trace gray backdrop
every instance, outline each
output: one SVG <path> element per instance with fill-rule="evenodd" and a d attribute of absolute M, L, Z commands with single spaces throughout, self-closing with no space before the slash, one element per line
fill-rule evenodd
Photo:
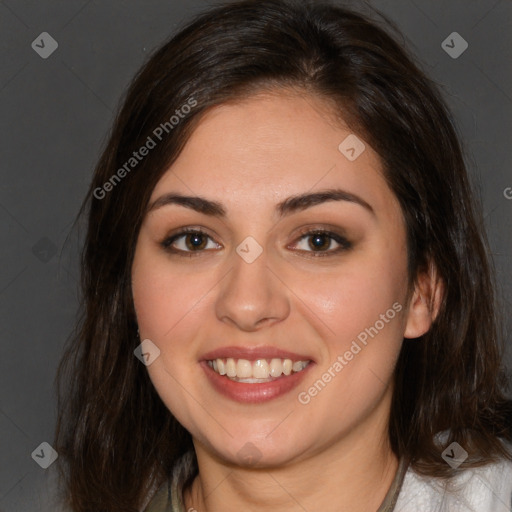
<path fill-rule="evenodd" d="M 69 231 L 87 187 L 102 142 L 111 123 L 120 96 L 150 50 L 178 28 L 192 14 L 209 5 L 210 1 L 174 1 L 4 0 L 0 2 L 0 36 L 2 60 L 0 68 L 1 146 L 0 217 L 1 240 L 0 293 L 1 322 L 0 395 L 0 512 L 55 510 L 50 504 L 54 464 L 45 470 L 38 466 L 49 449 L 40 443 L 53 441 L 56 407 L 53 385 L 54 374 L 76 314 L 79 234 Z M 440 84 L 458 122 L 468 152 L 471 174 L 480 184 L 485 216 L 506 309 L 510 313 L 511 288 L 512 206 L 511 140 L 512 2 L 506 0 L 381 0 L 370 3 L 393 19 L 404 33 L 404 44 L 417 55 L 428 74 Z M 360 2 L 344 2 L 363 10 Z"/>

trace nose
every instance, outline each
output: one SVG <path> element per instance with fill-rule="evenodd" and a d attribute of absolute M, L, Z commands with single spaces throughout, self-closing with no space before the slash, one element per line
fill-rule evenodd
<path fill-rule="evenodd" d="M 279 322 L 287 318 L 290 312 L 290 297 L 288 288 L 278 277 L 277 272 L 269 267 L 265 251 L 254 261 L 249 263 L 234 252 L 232 269 L 222 281 L 215 305 L 217 318 L 223 322 L 232 324 L 242 331 L 256 331 Z"/>

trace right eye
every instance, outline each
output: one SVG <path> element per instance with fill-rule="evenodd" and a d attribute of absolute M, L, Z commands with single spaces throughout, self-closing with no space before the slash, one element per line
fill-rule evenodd
<path fill-rule="evenodd" d="M 190 257 L 194 254 L 191 253 L 200 253 L 206 250 L 216 249 L 222 247 L 214 241 L 207 233 L 197 229 L 186 229 L 165 239 L 161 244 L 164 249 L 174 254 Z"/>

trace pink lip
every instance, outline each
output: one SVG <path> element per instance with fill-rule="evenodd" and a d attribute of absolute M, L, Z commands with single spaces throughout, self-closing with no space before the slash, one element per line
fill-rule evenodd
<path fill-rule="evenodd" d="M 217 359 L 226 359 L 228 358 L 253 360 L 262 359 L 270 359 L 274 358 L 289 359 L 293 361 L 313 361 L 311 356 L 286 351 L 270 346 L 254 347 L 248 348 L 232 346 L 230 347 L 225 347 L 214 350 L 202 356 L 200 360 L 205 361 Z"/>
<path fill-rule="evenodd" d="M 282 376 L 272 381 L 252 384 L 233 381 L 228 378 L 217 373 L 209 366 L 206 360 L 202 360 L 200 364 L 213 387 L 217 392 L 230 399 L 238 402 L 247 403 L 262 403 L 274 399 L 287 393 L 298 386 L 315 363 L 312 362 L 301 371 L 287 376 Z"/>

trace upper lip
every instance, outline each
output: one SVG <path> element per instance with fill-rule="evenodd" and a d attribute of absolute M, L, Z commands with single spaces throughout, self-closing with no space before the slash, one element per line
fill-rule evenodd
<path fill-rule="evenodd" d="M 201 358 L 201 360 L 206 360 L 225 359 L 229 358 L 253 360 L 278 358 L 283 359 L 290 359 L 294 361 L 313 361 L 313 358 L 310 356 L 280 349 L 273 346 L 246 347 L 234 346 L 229 346 L 216 349 L 205 354 Z"/>

